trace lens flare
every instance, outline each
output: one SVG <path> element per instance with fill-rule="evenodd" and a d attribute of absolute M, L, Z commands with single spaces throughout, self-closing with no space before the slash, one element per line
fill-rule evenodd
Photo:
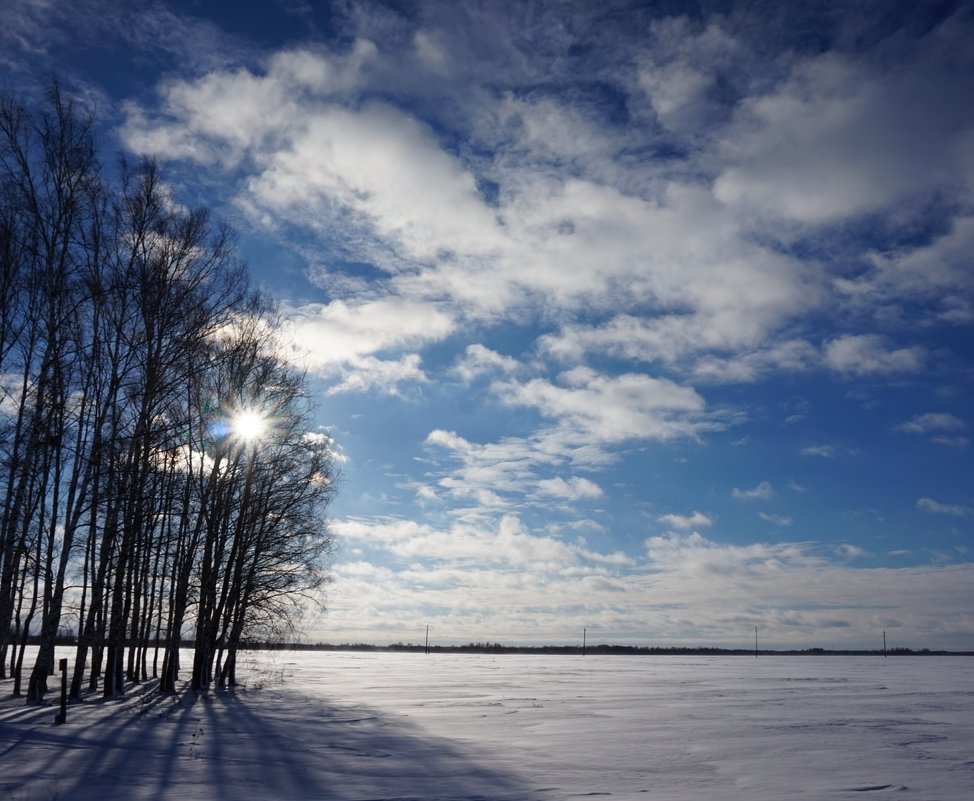
<path fill-rule="evenodd" d="M 242 441 L 254 441 L 260 439 L 266 432 L 268 428 L 268 420 L 262 413 L 252 410 L 243 410 L 231 417 L 231 427 L 234 437 Z"/>

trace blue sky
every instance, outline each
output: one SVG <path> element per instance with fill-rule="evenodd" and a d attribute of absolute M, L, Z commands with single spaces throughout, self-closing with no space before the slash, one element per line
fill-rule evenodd
<path fill-rule="evenodd" d="M 969 3 L 582 2 L 141 2 L 11 0 L 2 13 L 0 71 L 5 89 L 30 98 L 54 71 L 94 109 L 107 151 L 158 157 L 178 203 L 207 205 L 234 227 L 255 279 L 277 297 L 342 459 L 343 481 L 331 524 L 341 543 L 326 616 L 306 621 L 306 637 L 331 641 L 422 641 L 427 623 L 438 641 L 572 642 L 586 627 L 594 640 L 646 644 L 747 645 L 757 624 L 768 647 L 880 647 L 883 629 L 891 645 L 974 649 L 974 471 L 971 400 L 974 377 L 974 14 Z"/>

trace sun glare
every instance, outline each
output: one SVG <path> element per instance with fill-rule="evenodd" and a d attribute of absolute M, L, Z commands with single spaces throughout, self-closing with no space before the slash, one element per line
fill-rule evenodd
<path fill-rule="evenodd" d="M 252 410 L 244 410 L 234 415 L 231 422 L 233 434 L 238 439 L 244 441 L 253 441 L 261 438 L 267 430 L 268 424 L 266 417 L 259 412 Z"/>

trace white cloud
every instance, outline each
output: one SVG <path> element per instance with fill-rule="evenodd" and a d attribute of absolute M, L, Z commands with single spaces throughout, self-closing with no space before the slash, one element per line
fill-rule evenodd
<path fill-rule="evenodd" d="M 968 437 L 959 435 L 957 432 L 968 429 L 965 421 L 953 414 L 942 412 L 929 412 L 916 415 L 909 420 L 895 426 L 894 430 L 911 434 L 930 435 L 930 441 L 943 446 L 960 450 L 969 446 L 970 442 Z"/>
<path fill-rule="evenodd" d="M 894 67 L 885 62 L 882 72 L 850 57 L 830 52 L 797 61 L 787 80 L 767 93 L 746 99 L 739 107 L 733 124 L 723 136 L 722 153 L 728 165 L 715 180 L 714 194 L 724 202 L 749 209 L 768 219 L 783 219 L 806 224 L 830 223 L 879 210 L 970 179 L 967 137 L 971 118 L 964 99 L 970 87 L 956 77 L 954 62 L 959 45 L 939 38 L 936 30 Z"/>
<path fill-rule="evenodd" d="M 712 518 L 698 511 L 695 511 L 688 515 L 668 514 L 660 516 L 658 520 L 663 523 L 676 529 L 685 530 L 711 526 L 713 522 Z"/>
<path fill-rule="evenodd" d="M 565 466 L 592 470 L 616 459 L 615 450 L 630 440 L 698 439 L 704 432 L 723 429 L 728 424 L 721 416 L 707 411 L 703 398 L 691 388 L 643 374 L 603 375 L 582 366 L 562 373 L 557 383 L 538 378 L 522 382 L 511 379 L 494 381 L 490 392 L 504 405 L 533 407 L 554 425 L 541 425 L 532 435 L 506 438 L 494 443 L 472 444 L 453 432 L 433 431 L 426 444 L 446 447 L 455 462 L 436 483 L 448 496 L 457 499 L 488 499 L 492 508 L 500 508 L 506 497 L 512 504 L 515 497 L 532 500 L 527 494 L 533 486 L 543 493 L 568 498 L 598 497 L 602 491 L 593 481 L 576 477 L 567 481 L 556 474 Z"/>
<path fill-rule="evenodd" d="M 888 314 L 889 305 L 910 303 L 910 317 L 917 318 L 917 300 L 926 301 L 926 308 L 919 312 L 923 317 L 959 325 L 969 324 L 974 318 L 970 296 L 974 283 L 970 269 L 970 254 L 974 248 L 974 215 L 954 219 L 949 230 L 925 246 L 886 253 L 874 252 L 869 255 L 870 269 L 854 279 L 840 278 L 835 281 L 836 288 L 853 304 L 874 306 Z"/>
<path fill-rule="evenodd" d="M 716 355 L 707 355 L 698 359 L 692 368 L 692 375 L 696 380 L 711 383 L 748 383 L 758 381 L 770 373 L 781 371 L 792 373 L 803 372 L 819 365 L 821 361 L 821 357 L 817 349 L 810 343 L 803 340 L 788 340 L 780 342 L 773 342 L 767 347 L 751 351 L 744 351 L 728 358 Z"/>
<path fill-rule="evenodd" d="M 882 336 L 871 335 L 844 335 L 832 340 L 826 344 L 824 354 L 826 365 L 843 374 L 863 376 L 874 375 L 889 375 L 899 373 L 916 373 L 924 368 L 927 354 L 925 348 L 918 346 L 896 349 L 890 348 Z"/>
<path fill-rule="evenodd" d="M 478 343 L 467 346 L 464 355 L 454 368 L 456 372 L 465 382 L 469 382 L 481 374 L 492 372 L 514 373 L 520 366 L 519 362 L 512 357 L 502 355 Z"/>
<path fill-rule="evenodd" d="M 735 499 L 748 501 L 753 500 L 770 500 L 774 495 L 774 491 L 770 483 L 766 481 L 762 481 L 752 489 L 744 490 L 735 487 L 731 494 Z"/>
<path fill-rule="evenodd" d="M 458 451 L 467 452 L 471 451 L 473 446 L 465 439 L 459 436 L 453 431 L 448 431 L 437 429 L 430 432 L 426 439 L 427 444 L 437 445 Z"/>
<path fill-rule="evenodd" d="M 485 508 L 472 510 L 463 507 L 453 510 L 453 515 L 466 516 L 503 508 L 512 508 L 519 502 L 526 502 L 533 489 L 539 487 L 539 481 L 549 481 L 548 488 L 578 493 L 588 486 L 584 483 L 570 484 L 562 479 L 545 479 L 541 477 L 571 461 L 572 448 L 553 444 L 547 437 L 509 438 L 493 443 L 472 443 L 454 432 L 436 429 L 427 436 L 426 444 L 445 449 L 452 464 L 442 467 L 436 462 L 429 475 L 434 478 L 444 497 L 459 501 L 473 500 Z"/>
<path fill-rule="evenodd" d="M 417 354 L 407 354 L 395 360 L 382 360 L 372 357 L 351 359 L 337 371 L 341 380 L 327 389 L 326 394 L 330 396 L 346 392 L 365 392 L 371 390 L 376 390 L 386 394 L 400 395 L 402 384 L 413 385 L 429 381 L 421 366 L 421 357 Z"/>
<path fill-rule="evenodd" d="M 450 58 L 448 50 L 437 33 L 429 30 L 418 30 L 414 36 L 414 45 L 418 58 L 426 68 L 435 73 L 442 73 L 449 69 L 450 63 Z"/>
<path fill-rule="evenodd" d="M 956 449 L 965 449 L 970 443 L 969 438 L 961 436 L 935 436 L 931 438 L 932 442 L 948 447 Z"/>
<path fill-rule="evenodd" d="M 966 517 L 974 515 L 974 508 L 956 504 L 946 504 L 924 497 L 919 499 L 916 504 L 916 508 L 927 513 L 957 517 Z"/>
<path fill-rule="evenodd" d="M 526 100 L 508 95 L 501 102 L 497 110 L 498 117 L 503 124 L 515 127 L 518 135 L 517 143 L 519 147 L 530 151 L 534 159 L 547 161 L 572 160 L 580 166 L 610 158 L 611 142 L 611 132 L 597 127 L 578 110 L 551 99 L 538 99 Z"/>
<path fill-rule="evenodd" d="M 833 459 L 842 456 L 855 456 L 859 454 L 858 449 L 830 444 L 815 444 L 803 447 L 800 451 L 800 455 L 804 457 L 812 457 L 828 459 Z"/>
<path fill-rule="evenodd" d="M 386 298 L 379 300 L 350 304 L 338 299 L 326 305 L 312 304 L 286 309 L 286 315 L 294 340 L 308 352 L 308 359 L 312 367 L 339 364 L 355 358 L 391 349 L 411 347 L 438 340 L 453 331 L 455 323 L 451 315 L 434 305 L 397 298 Z"/>
<path fill-rule="evenodd" d="M 538 481 L 538 487 L 543 494 L 568 500 L 575 500 L 597 498 L 603 496 L 603 491 L 596 483 L 581 477 L 573 477 L 566 481 L 560 477 Z"/>
<path fill-rule="evenodd" d="M 576 432 L 580 438 L 591 437 L 595 443 L 617 443 L 632 439 L 668 440 L 679 437 L 695 437 L 704 431 L 722 428 L 720 423 L 707 417 L 704 399 L 693 389 L 669 380 L 633 373 L 611 376 L 602 375 L 585 368 L 576 368 L 562 374 L 560 385 L 541 379 L 534 379 L 525 383 L 497 382 L 492 389 L 505 404 L 535 407 L 544 416 L 558 420 L 560 424 Z"/>
<path fill-rule="evenodd" d="M 954 432 L 966 429 L 967 426 L 965 422 L 953 414 L 941 412 L 928 412 L 914 416 L 909 420 L 895 426 L 895 430 L 913 434 L 927 434 L 935 432 Z"/>
<path fill-rule="evenodd" d="M 603 554 L 547 536 L 530 533 L 516 514 L 505 514 L 497 521 L 475 525 L 455 523 L 448 530 L 396 519 L 338 521 L 335 525 L 335 532 L 345 539 L 384 547 L 397 557 L 411 560 L 422 559 L 464 568 L 468 565 L 489 566 L 502 570 L 517 569 L 560 572 L 590 564 L 607 564 L 621 566 L 629 563 L 629 559 L 618 552 Z"/>
<path fill-rule="evenodd" d="M 836 549 L 836 553 L 841 557 L 849 559 L 852 559 L 864 556 L 867 554 L 866 550 L 856 545 L 846 543 L 839 545 Z"/>
<path fill-rule="evenodd" d="M 263 76 L 244 70 L 212 73 L 194 81 L 175 81 L 164 90 L 162 118 L 152 119 L 133 105 L 123 134 L 138 153 L 152 150 L 206 162 L 221 160 L 229 167 L 245 161 L 252 176 L 244 185 L 240 203 L 259 220 L 288 219 L 340 239 L 351 230 L 391 272 L 389 290 L 416 299 L 446 298 L 469 315 L 510 314 L 520 302 L 537 298 L 566 308 L 651 303 L 672 313 L 646 325 L 646 342 L 668 357 L 685 348 L 754 346 L 779 322 L 817 301 L 798 262 L 753 243 L 702 187 L 671 184 L 661 199 L 653 202 L 586 179 L 555 179 L 523 166 L 499 176 L 508 181 L 498 210 L 485 205 L 470 169 L 440 146 L 432 132 L 414 117 L 379 102 L 349 109 L 340 104 L 340 93 L 353 83 L 370 57 L 364 45 L 356 66 L 319 52 L 287 51 L 271 59 Z M 555 119 L 563 111 L 544 100 L 530 107 L 520 100 L 516 112 L 521 120 Z M 580 118 L 554 128 L 571 131 L 572 142 L 587 123 Z M 551 147 L 551 135 L 537 136 Z"/>
<path fill-rule="evenodd" d="M 793 522 L 792 518 L 788 516 L 761 512 L 757 516 L 764 521 L 774 526 L 781 527 L 791 526 Z"/>
<path fill-rule="evenodd" d="M 803 447 L 799 453 L 803 456 L 810 456 L 830 459 L 835 458 L 837 454 L 837 448 L 833 445 L 825 444 L 823 445 L 814 445 Z"/>
<path fill-rule="evenodd" d="M 330 394 L 375 388 L 388 392 L 397 392 L 400 384 L 421 383 L 427 381 L 418 353 L 406 353 L 397 358 L 383 359 L 373 354 L 413 348 L 446 336 L 455 327 L 453 318 L 435 306 L 396 298 L 387 298 L 352 304 L 337 299 L 329 304 L 310 304 L 285 309 L 287 330 L 293 342 L 294 358 L 314 372 L 326 378 L 340 377 L 340 382 L 329 389 Z"/>
<path fill-rule="evenodd" d="M 790 543 L 765 544 L 759 543 L 743 546 L 722 544 L 706 539 L 696 532 L 688 535 L 671 533 L 665 536 L 654 536 L 646 540 L 647 553 L 651 565 L 674 573 L 731 577 L 736 576 L 755 576 L 780 572 L 784 568 L 812 568 L 823 564 L 824 559 L 808 554 L 802 546 Z"/>
<path fill-rule="evenodd" d="M 517 517 L 490 526 L 437 529 L 394 520 L 336 521 L 338 535 L 372 547 L 390 545 L 402 553 L 387 552 L 403 565 L 389 568 L 359 561 L 338 565 L 324 639 L 339 641 L 407 640 L 419 635 L 430 622 L 441 640 L 467 641 L 489 637 L 507 642 L 572 641 L 583 627 L 616 633 L 613 639 L 685 644 L 696 642 L 732 645 L 759 621 L 768 640 L 808 648 L 810 644 L 860 646 L 885 627 L 895 630 L 904 641 L 957 648 L 971 617 L 956 614 L 956 598 L 965 596 L 972 581 L 972 564 L 854 569 L 849 562 L 865 553 L 849 543 L 820 553 L 809 543 L 723 544 L 692 533 L 647 538 L 643 556 L 628 558 L 620 554 L 596 554 L 580 546 L 523 540 L 531 536 Z M 497 548 L 512 544 L 511 558 L 506 560 Z"/>
<path fill-rule="evenodd" d="M 679 133 L 694 134 L 721 114 L 720 102 L 712 98 L 717 84 L 741 68 L 738 61 L 742 55 L 740 44 L 713 22 L 698 32 L 692 30 L 692 25 L 686 17 L 670 17 L 653 21 L 650 28 L 650 45 L 646 50 L 648 57 L 639 72 L 639 84 L 646 93 L 659 120 L 666 128 Z"/>
<path fill-rule="evenodd" d="M 330 216 L 335 200 L 411 260 L 432 261 L 451 250 L 461 255 L 484 255 L 500 244 L 494 213 L 481 201 L 473 176 L 439 147 L 429 130 L 416 119 L 386 105 L 374 103 L 357 110 L 332 107 L 310 109 L 303 128 L 289 122 L 290 144 L 261 157 L 263 168 L 247 187 L 255 202 L 280 214 L 315 225 L 314 215 Z"/>

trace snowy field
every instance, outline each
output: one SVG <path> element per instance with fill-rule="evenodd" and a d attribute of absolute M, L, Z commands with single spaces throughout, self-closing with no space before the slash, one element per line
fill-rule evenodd
<path fill-rule="evenodd" d="M 67 725 L 53 726 L 56 707 L 29 708 L 10 696 L 10 682 L 0 683 L 0 799 L 15 801 L 138 799 L 218 799 L 225 801 L 312 799 L 355 801 L 386 799 L 549 800 L 598 796 L 626 799 L 701 799 L 763 801 L 883 798 L 964 801 L 974 798 L 974 657 L 688 657 L 369 654 L 320 652 L 249 654 L 238 692 L 160 700 L 133 690 L 126 700 L 70 706 Z"/>

